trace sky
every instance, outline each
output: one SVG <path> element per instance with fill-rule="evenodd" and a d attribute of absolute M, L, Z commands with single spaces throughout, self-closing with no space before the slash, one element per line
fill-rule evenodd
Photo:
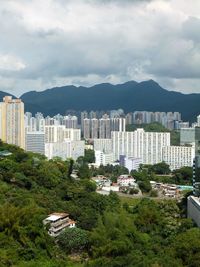
<path fill-rule="evenodd" d="M 73 0 L 0 0 L 0 32 L 1 36 L 0 47 L 0 90 L 8 92 L 18 96 L 25 92 L 32 90 L 40 91 L 49 88 L 71 84 L 89 86 L 104 82 L 116 84 L 132 80 L 139 81 L 153 79 L 166 89 L 187 93 L 200 93 L 200 0 Z"/>

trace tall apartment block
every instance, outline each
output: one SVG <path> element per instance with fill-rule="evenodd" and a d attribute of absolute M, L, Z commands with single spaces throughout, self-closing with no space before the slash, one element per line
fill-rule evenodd
<path fill-rule="evenodd" d="M 119 117 L 111 118 L 106 114 L 105 113 L 101 119 L 93 118 L 92 119 L 86 118 L 83 121 L 83 135 L 85 139 L 98 139 L 96 138 L 105 139 L 110 139 L 111 137 L 111 132 L 114 131 L 125 131 L 126 125 L 126 119 L 124 118 Z"/>
<path fill-rule="evenodd" d="M 26 151 L 34 152 L 36 153 L 45 154 L 45 136 L 44 132 L 34 131 L 36 132 L 26 132 L 26 148 L 25 146 Z"/>
<path fill-rule="evenodd" d="M 83 135 L 85 139 L 90 139 L 90 119 L 86 118 L 83 120 Z"/>
<path fill-rule="evenodd" d="M 24 149 L 25 147 L 25 138 L 24 117 L 24 103 L 20 100 L 22 99 L 14 99 L 13 100 L 11 96 L 5 96 L 0 104 L 0 139 L 5 142 L 7 143 L 16 145 Z"/>
<path fill-rule="evenodd" d="M 175 122 L 177 121 L 181 121 L 181 114 L 178 112 L 157 112 L 139 111 L 135 111 L 133 114 L 133 123 L 136 124 L 145 124 L 149 123 L 156 122 L 160 123 L 165 127 L 172 130 L 175 126 Z"/>
<path fill-rule="evenodd" d="M 78 118 L 75 116 L 67 115 L 69 116 L 65 116 L 63 120 L 63 124 L 67 127 L 65 128 L 72 128 L 77 129 L 78 127 Z"/>
<path fill-rule="evenodd" d="M 98 132 L 99 124 L 99 120 L 95 118 L 92 118 L 91 121 L 91 138 L 94 139 L 98 138 Z"/>
<path fill-rule="evenodd" d="M 163 156 L 163 161 L 168 164 L 171 170 L 180 169 L 178 168 L 187 167 L 192 167 L 194 158 L 195 156 L 195 150 L 194 146 L 165 146 L 167 147 L 163 147 L 163 152 L 162 150 Z"/>
<path fill-rule="evenodd" d="M 106 138 L 110 138 L 111 136 L 111 132 L 110 117 L 109 119 L 108 115 L 105 114 L 99 121 L 99 138 L 103 139 Z"/>
<path fill-rule="evenodd" d="M 141 158 L 143 164 L 154 164 L 158 163 L 162 161 L 162 148 L 166 146 L 170 146 L 170 133 L 164 132 L 146 132 L 142 129 L 138 129 L 133 132 L 112 132 L 111 136 L 112 142 L 112 146 L 115 160 L 120 160 L 120 155 L 124 155 L 127 157 Z"/>
<path fill-rule="evenodd" d="M 200 195 L 200 127 L 195 127 L 195 156 L 193 168 L 193 191 L 194 195 L 199 197 Z"/>

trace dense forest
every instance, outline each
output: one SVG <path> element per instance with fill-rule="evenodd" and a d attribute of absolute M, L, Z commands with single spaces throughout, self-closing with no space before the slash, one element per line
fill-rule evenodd
<path fill-rule="evenodd" d="M 62 161 L 58 158 L 48 161 L 45 157 L 38 154 L 28 153 L 17 147 L 0 142 L 0 152 L 8 151 L 13 154 L 0 153 L 0 259 L 0 266 L 39 267 L 102 267 L 113 267 L 150 266 L 154 267 L 181 266 L 199 266 L 200 256 L 200 230 L 194 226 L 192 221 L 186 218 L 186 202 L 185 198 L 179 203 L 174 200 L 153 200 L 149 198 L 145 198 L 129 201 L 119 198 L 115 193 L 105 196 L 96 193 L 96 185 L 88 178 L 84 178 L 84 173 L 88 173 L 87 165 L 83 158 L 75 163 L 71 160 Z M 67 212 L 76 222 L 76 228 L 68 229 L 55 239 L 49 236 L 41 221 L 53 212 Z M 71 176 L 74 163 L 80 174 L 80 180 L 74 180 Z"/>

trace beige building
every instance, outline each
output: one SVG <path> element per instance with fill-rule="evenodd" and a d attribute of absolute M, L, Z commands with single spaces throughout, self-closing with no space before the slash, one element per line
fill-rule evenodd
<path fill-rule="evenodd" d="M 25 148 L 25 138 L 24 117 L 24 103 L 20 100 L 22 99 L 12 99 L 12 96 L 6 96 L 3 98 L 3 102 L 0 102 L 0 139 L 5 142 L 7 143 L 16 145 L 22 148 Z"/>

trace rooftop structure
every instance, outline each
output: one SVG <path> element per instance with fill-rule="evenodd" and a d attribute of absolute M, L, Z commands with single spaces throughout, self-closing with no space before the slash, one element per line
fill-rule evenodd
<path fill-rule="evenodd" d="M 9 151 L 5 150 L 1 151 L 0 152 L 0 157 L 6 157 L 11 155 L 13 154 Z"/>
<path fill-rule="evenodd" d="M 71 228 L 75 227 L 75 221 L 74 221 L 69 218 L 69 214 L 65 213 L 51 213 L 44 221 L 43 219 L 43 224 L 45 225 L 50 224 L 50 227 L 48 231 L 48 234 L 53 237 L 57 237 L 61 232 L 67 228 Z"/>

